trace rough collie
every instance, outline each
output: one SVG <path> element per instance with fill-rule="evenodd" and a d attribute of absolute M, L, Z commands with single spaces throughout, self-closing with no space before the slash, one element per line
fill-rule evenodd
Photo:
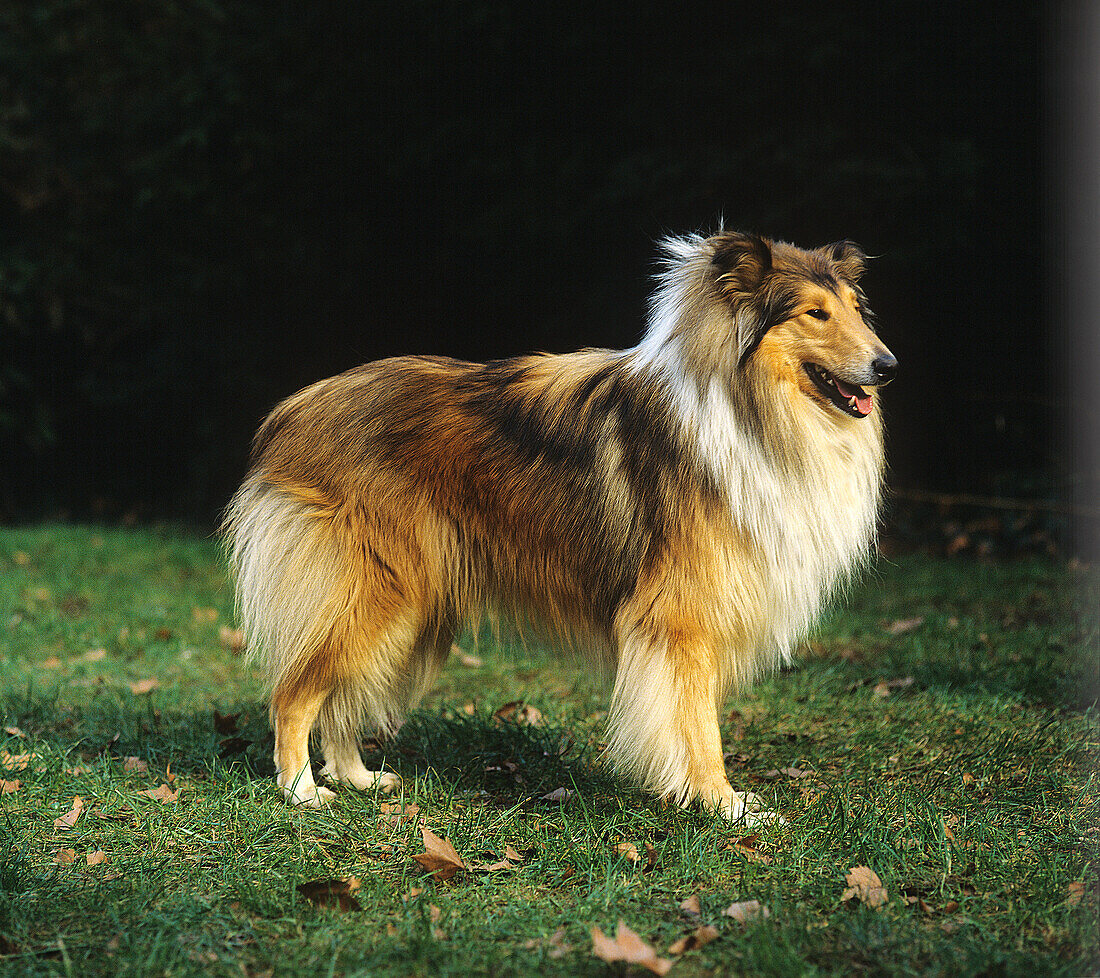
<path fill-rule="evenodd" d="M 732 819 L 766 820 L 757 797 L 733 790 L 725 770 L 717 714 L 728 691 L 788 659 L 824 602 L 868 552 L 874 535 L 884 464 L 882 427 L 875 389 L 893 378 L 898 363 L 876 334 L 859 284 L 865 256 L 849 241 L 810 250 L 740 232 L 665 240 L 664 263 L 644 339 L 633 350 L 526 356 L 478 364 L 437 357 L 401 357 L 367 364 L 310 386 L 276 406 L 255 437 L 251 470 L 227 511 L 225 527 L 247 639 L 270 679 L 277 781 L 290 802 L 319 806 L 333 795 L 315 783 L 308 752 L 311 731 L 318 731 L 328 781 L 363 788 L 396 786 L 396 775 L 366 770 L 358 749 L 362 729 L 392 731 L 437 675 L 463 622 L 489 611 L 546 626 L 615 674 L 609 717 L 609 754 L 618 770 L 680 804 L 698 801 Z"/>

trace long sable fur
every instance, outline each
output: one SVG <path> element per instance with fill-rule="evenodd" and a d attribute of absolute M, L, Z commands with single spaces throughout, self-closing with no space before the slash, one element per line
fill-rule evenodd
<path fill-rule="evenodd" d="M 849 361 L 865 352 L 855 337 L 803 336 L 791 325 L 800 302 L 813 293 L 864 302 L 857 284 L 863 257 L 847 241 L 811 252 L 742 234 L 670 239 L 645 338 L 636 349 L 520 357 L 483 364 L 408 356 L 364 365 L 303 390 L 276 407 L 256 435 L 251 471 L 227 511 L 225 525 L 243 625 L 272 687 L 280 782 L 295 801 L 314 802 L 313 781 L 300 741 L 316 723 L 333 777 L 362 764 L 352 746 L 363 726 L 389 731 L 430 685 L 462 623 L 488 610 L 547 625 L 616 672 L 610 716 L 610 755 L 620 770 L 681 803 L 696 797 L 736 815 L 717 740 L 716 712 L 730 688 L 787 659 L 820 608 L 868 551 L 873 537 L 883 469 L 881 413 L 854 420 L 818 402 L 797 361 L 802 345 Z"/>

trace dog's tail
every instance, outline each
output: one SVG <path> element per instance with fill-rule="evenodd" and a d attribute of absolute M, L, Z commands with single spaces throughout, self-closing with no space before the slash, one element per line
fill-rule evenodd
<path fill-rule="evenodd" d="M 347 594 L 347 581 L 327 510 L 292 494 L 275 489 L 253 475 L 242 486 L 228 506 L 222 526 L 230 567 L 236 582 L 237 613 L 246 634 L 249 657 L 261 664 L 269 684 L 274 687 L 297 663 L 307 658 L 336 626 L 341 594 Z"/>
<path fill-rule="evenodd" d="M 450 648 L 449 632 L 425 617 L 420 575 L 394 555 L 385 561 L 383 544 L 371 530 L 362 508 L 346 501 L 340 505 L 307 490 L 284 491 L 253 473 L 228 505 L 223 527 L 230 565 L 236 580 L 237 611 L 246 635 L 250 657 L 260 664 L 275 704 L 281 690 L 331 690 L 332 708 L 349 717 L 355 714 L 383 733 L 392 732 L 405 712 L 424 692 Z"/>

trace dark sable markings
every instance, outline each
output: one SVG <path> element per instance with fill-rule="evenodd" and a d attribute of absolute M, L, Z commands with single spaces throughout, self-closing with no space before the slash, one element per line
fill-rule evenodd
<path fill-rule="evenodd" d="M 537 464 L 543 461 L 576 469 L 590 469 L 596 460 L 598 428 L 583 422 L 573 426 L 567 420 L 557 421 L 549 418 L 544 399 L 539 392 L 517 390 L 516 385 L 527 378 L 532 368 L 528 358 L 494 361 L 460 380 L 459 389 L 472 416 L 477 419 L 487 448 L 502 444 L 509 446 L 528 464 Z"/>
<path fill-rule="evenodd" d="M 740 358 L 740 367 L 744 365 L 755 351 L 768 331 L 793 316 L 802 299 L 801 283 L 784 283 L 773 279 L 757 296 L 754 302 L 757 321 L 753 331 L 751 341 Z"/>

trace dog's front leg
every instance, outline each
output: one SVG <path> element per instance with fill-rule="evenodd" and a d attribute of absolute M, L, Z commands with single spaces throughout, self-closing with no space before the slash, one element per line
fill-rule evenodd
<path fill-rule="evenodd" d="M 735 791 L 726 776 L 718 719 L 719 702 L 726 690 L 720 681 L 713 644 L 701 636 L 679 628 L 647 628 L 637 623 L 620 643 L 620 653 L 610 717 L 610 753 L 618 769 L 639 779 L 651 790 L 684 804 L 696 801 L 732 820 L 755 826 L 778 819 L 774 813 L 766 811 L 758 795 Z"/>

